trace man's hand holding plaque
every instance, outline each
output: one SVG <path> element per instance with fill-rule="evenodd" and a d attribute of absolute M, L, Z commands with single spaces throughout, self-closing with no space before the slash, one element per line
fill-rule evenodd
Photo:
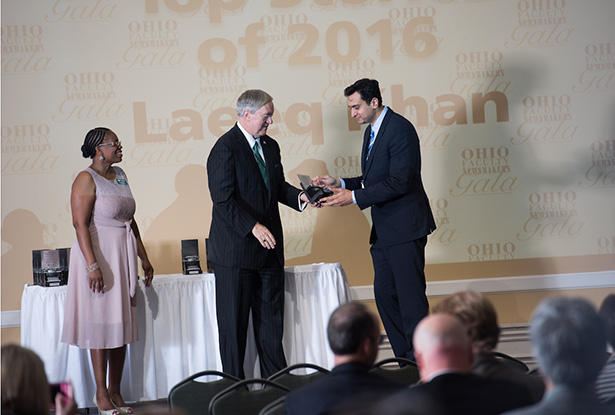
<path fill-rule="evenodd" d="M 301 187 L 305 193 L 311 205 L 316 207 L 320 207 L 320 202 L 321 198 L 326 197 L 333 195 L 333 193 L 326 184 L 321 185 L 313 180 L 307 175 L 298 174 L 300 181 Z"/>

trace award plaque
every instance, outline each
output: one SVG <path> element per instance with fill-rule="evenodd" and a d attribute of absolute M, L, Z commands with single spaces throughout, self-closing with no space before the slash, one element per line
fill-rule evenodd
<path fill-rule="evenodd" d="M 32 250 L 33 280 L 34 284 L 47 287 L 66 285 L 68 281 L 68 266 L 70 258 L 70 248 L 63 248 L 59 249 Z"/>
<path fill-rule="evenodd" d="M 311 184 L 311 178 L 307 175 L 298 174 L 299 180 L 300 178 L 301 187 L 307 195 L 308 199 L 311 204 L 317 203 L 320 199 L 324 197 L 330 196 L 334 193 L 320 186 L 318 186 Z"/>
<path fill-rule="evenodd" d="M 202 272 L 200 264 L 199 252 L 198 243 L 198 239 L 192 239 L 188 240 L 181 240 L 182 252 L 182 266 L 183 274 L 188 275 L 197 274 L 201 274 Z"/>

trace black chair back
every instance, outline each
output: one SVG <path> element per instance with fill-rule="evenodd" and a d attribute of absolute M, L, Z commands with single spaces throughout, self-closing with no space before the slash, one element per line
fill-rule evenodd
<path fill-rule="evenodd" d="M 188 415 L 200 415 L 207 412 L 211 399 L 220 392 L 240 380 L 240 379 L 222 372 L 210 370 L 197 373 L 183 380 L 171 389 L 168 396 L 168 401 L 170 409 L 178 409 L 184 412 Z M 201 382 L 197 379 L 208 376 L 213 376 L 221 379 L 207 382 Z"/>
<path fill-rule="evenodd" d="M 418 368 L 415 362 L 404 358 L 393 357 L 393 358 L 384 359 L 374 364 L 370 370 L 370 373 L 378 375 L 410 386 L 416 384 L 420 379 Z"/>
<path fill-rule="evenodd" d="M 259 413 L 258 415 L 284 415 L 285 411 L 285 402 L 286 396 L 282 396 L 282 397 L 277 399 L 264 407 Z"/>
<path fill-rule="evenodd" d="M 540 370 L 536 367 L 537 368 L 532 369 L 527 372 L 528 375 L 533 376 L 541 376 Z"/>
<path fill-rule="evenodd" d="M 499 352 L 493 352 L 493 354 L 496 358 L 513 367 L 515 367 L 522 371 L 526 373 L 530 371 L 527 365 L 520 360 L 506 354 Z"/>
<path fill-rule="evenodd" d="M 299 363 L 287 367 L 272 375 L 268 379 L 284 386 L 291 390 L 295 390 L 319 379 L 330 372 L 326 369 L 314 364 L 306 363 Z M 313 373 L 307 373 L 307 369 L 312 369 Z M 301 372 L 301 371 L 305 373 L 291 373 L 294 372 Z"/>
<path fill-rule="evenodd" d="M 290 389 L 266 379 L 255 378 L 241 381 L 234 384 L 214 396 L 209 405 L 209 415 L 257 415 L 267 405 L 277 399 L 289 393 Z M 249 387 L 262 386 L 258 389 Z"/>

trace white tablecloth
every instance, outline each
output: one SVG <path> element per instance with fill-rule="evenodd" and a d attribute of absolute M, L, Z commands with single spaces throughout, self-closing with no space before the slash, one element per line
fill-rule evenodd
<path fill-rule="evenodd" d="M 155 276 L 152 286 L 147 289 L 140 280 L 137 292 L 139 341 L 129 345 L 122 383 L 122 393 L 127 401 L 151 400 L 165 397 L 175 384 L 194 373 L 204 370 L 222 370 L 219 352 L 215 299 L 215 282 L 213 274 L 187 275 L 173 275 Z M 288 364 L 307 362 L 329 368 L 333 367 L 333 357 L 326 339 L 326 327 L 330 313 L 339 305 L 350 301 L 349 287 L 341 264 L 315 264 L 285 268 L 285 329 L 283 343 Z M 26 285 L 22 296 L 21 319 L 21 344 L 32 349 L 42 358 L 49 381 L 54 382 L 71 379 L 75 388 L 75 398 L 80 408 L 90 406 L 96 388 L 88 350 L 60 343 L 63 322 L 66 287 L 45 287 Z M 259 375 L 253 336 L 249 336 L 245 369 L 247 378 Z"/>

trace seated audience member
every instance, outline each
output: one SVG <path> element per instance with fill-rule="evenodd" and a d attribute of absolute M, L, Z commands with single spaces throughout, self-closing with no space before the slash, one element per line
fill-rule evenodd
<path fill-rule="evenodd" d="M 289 394 L 285 401 L 285 413 L 291 415 L 313 415 L 329 413 L 334 413 L 348 405 L 356 406 L 357 400 L 373 400 L 404 388 L 406 386 L 376 375 L 368 373 L 375 360 L 377 354 L 380 333 L 377 319 L 375 315 L 368 307 L 363 304 L 351 302 L 340 306 L 331 314 L 327 330 L 328 341 L 334 354 L 335 367 L 325 377 Z"/>
<path fill-rule="evenodd" d="M 472 345 L 464 325 L 457 317 L 446 313 L 436 313 L 424 318 L 417 327 L 413 338 L 416 361 L 419 369 L 422 383 L 394 395 L 382 401 L 372 409 L 372 414 L 411 415 L 479 415 L 500 414 L 504 411 L 532 404 L 531 396 L 525 387 L 519 384 L 500 379 L 491 379 L 471 373 L 473 356 Z"/>
<path fill-rule="evenodd" d="M 602 320 L 592 305 L 583 299 L 573 298 L 550 298 L 541 303 L 535 311 L 530 328 L 530 336 L 533 351 L 537 359 L 539 367 L 546 380 L 547 392 L 540 402 L 529 407 L 510 412 L 509 415 L 580 415 L 602 415 L 613 414 L 613 408 L 608 408 L 598 400 L 594 387 L 594 383 L 605 361 L 606 336 Z"/>
<path fill-rule="evenodd" d="M 495 308 L 488 298 L 475 291 L 462 291 L 451 295 L 434 306 L 432 310 L 434 313 L 443 312 L 455 315 L 463 322 L 467 329 L 472 343 L 474 358 L 472 372 L 489 378 L 505 379 L 522 384 L 528 388 L 534 402 L 539 402 L 544 393 L 545 387 L 543 380 L 537 376 L 531 376 L 519 369 L 504 362 L 492 353 L 498 343 L 500 332 Z"/>
<path fill-rule="evenodd" d="M 615 294 L 609 294 L 603 301 L 600 308 L 599 313 L 605 323 L 606 329 L 607 341 L 611 349 L 611 353 L 606 364 L 602 369 L 596 381 L 596 389 L 598 397 L 602 402 L 606 402 L 615 405 Z"/>
<path fill-rule="evenodd" d="M 50 415 L 50 403 L 53 398 L 56 406 L 55 411 L 56 415 L 77 415 L 77 407 L 73 398 L 72 385 L 68 385 L 67 395 L 58 394 L 52 398 L 42 360 L 33 351 L 14 344 L 10 344 L 1 347 L 1 414 L 6 415 Z"/>

